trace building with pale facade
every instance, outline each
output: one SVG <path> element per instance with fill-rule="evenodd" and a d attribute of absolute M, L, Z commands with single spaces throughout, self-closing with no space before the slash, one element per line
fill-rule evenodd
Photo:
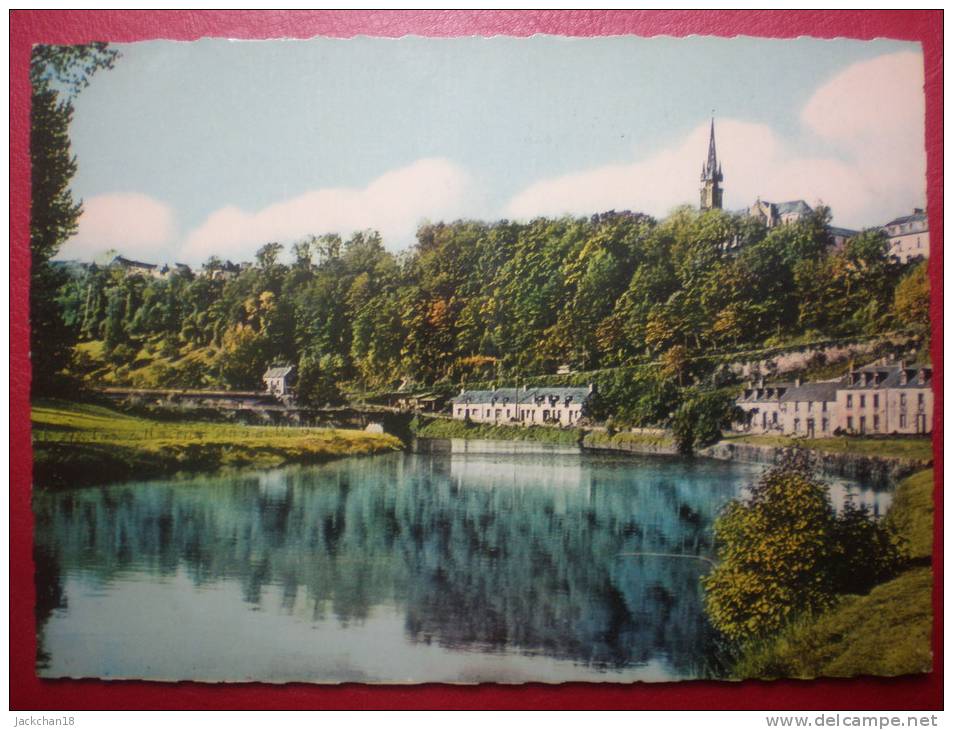
<path fill-rule="evenodd" d="M 885 434 L 890 433 L 923 434 L 932 432 L 933 408 L 932 367 L 927 365 L 910 365 L 902 362 L 889 364 L 876 364 L 851 370 L 837 393 L 838 428 L 845 433 L 858 434 Z"/>
<path fill-rule="evenodd" d="M 790 389 L 781 397 L 779 407 L 783 433 L 811 438 L 819 438 L 831 436 L 836 428 L 836 414 L 837 390 L 840 384 L 839 380 L 804 383 L 797 381 L 795 387 Z"/>
<path fill-rule="evenodd" d="M 783 429 L 779 408 L 781 399 L 788 390 L 795 387 L 795 383 L 789 382 L 767 383 L 761 378 L 759 381 L 748 383 L 740 397 L 736 400 L 736 404 L 745 414 L 744 420 L 736 423 L 733 430 L 754 434 L 781 433 Z"/>
<path fill-rule="evenodd" d="M 481 423 L 519 423 L 525 425 L 552 425 L 569 426 L 577 424 L 581 418 L 587 414 L 587 409 L 594 392 L 594 386 L 585 387 L 521 388 L 502 388 L 491 390 L 463 390 L 451 400 L 451 412 L 454 418 Z"/>
<path fill-rule="evenodd" d="M 896 218 L 885 224 L 882 228 L 889 238 L 889 255 L 896 257 L 901 263 L 905 263 L 912 259 L 929 257 L 929 228 L 927 215 L 923 209 L 916 208 L 911 215 Z"/>

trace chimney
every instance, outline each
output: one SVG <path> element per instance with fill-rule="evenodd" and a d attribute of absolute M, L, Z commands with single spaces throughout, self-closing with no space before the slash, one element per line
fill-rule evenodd
<path fill-rule="evenodd" d="M 522 387 L 523 392 L 526 392 L 527 390 L 528 389 L 526 384 L 524 383 Z"/>
<path fill-rule="evenodd" d="M 926 374 L 926 368 L 920 368 L 918 372 L 918 384 L 923 385 L 925 384 Z"/>
<path fill-rule="evenodd" d="M 900 359 L 898 363 L 898 366 L 901 370 L 905 368 L 905 361 L 902 359 Z"/>
<path fill-rule="evenodd" d="M 908 374 L 907 370 L 902 368 L 900 371 L 900 385 L 906 385 L 908 382 Z"/>
<path fill-rule="evenodd" d="M 795 387 L 800 387 L 801 385 L 801 377 L 799 376 L 798 375 L 795 379 L 794 384 L 795 382 Z"/>

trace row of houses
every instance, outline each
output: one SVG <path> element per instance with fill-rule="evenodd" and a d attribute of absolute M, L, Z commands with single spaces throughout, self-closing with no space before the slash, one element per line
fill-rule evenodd
<path fill-rule="evenodd" d="M 577 424 L 588 412 L 588 407 L 595 391 L 591 383 L 586 387 L 516 388 L 502 388 L 491 390 L 463 390 L 451 400 L 451 413 L 455 419 L 486 423 L 519 423 L 525 425 L 554 425 L 569 426 Z"/>
<path fill-rule="evenodd" d="M 932 432 L 933 411 L 932 366 L 911 364 L 882 362 L 851 370 L 846 376 L 835 380 L 803 383 L 799 381 L 767 383 L 763 381 L 748 384 L 736 402 L 745 415 L 744 420 L 734 424 L 734 431 L 758 434 L 777 434 L 825 437 L 836 433 L 859 434 L 926 434 Z"/>

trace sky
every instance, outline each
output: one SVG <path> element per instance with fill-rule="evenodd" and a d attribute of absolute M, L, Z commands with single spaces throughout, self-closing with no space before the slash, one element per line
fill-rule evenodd
<path fill-rule="evenodd" d="M 390 250 L 408 249 L 421 222 L 465 218 L 527 220 L 539 215 L 583 214 L 628 209 L 662 217 L 680 204 L 698 205 L 699 173 L 706 157 L 710 117 L 714 115 L 727 209 L 743 209 L 756 200 L 800 200 L 832 206 L 835 225 L 856 228 L 876 226 L 925 204 L 923 61 L 919 43 L 892 41 L 608 37 L 578 39 L 538 36 L 530 38 L 368 38 L 297 41 L 158 41 L 115 45 L 122 55 L 112 70 L 99 72 L 76 100 L 71 137 L 79 168 L 71 188 L 85 206 L 77 234 L 64 245 L 58 258 L 92 260 L 110 249 L 144 261 L 198 264 L 213 255 L 242 262 L 269 240 L 289 244 L 312 234 L 377 229 Z"/>

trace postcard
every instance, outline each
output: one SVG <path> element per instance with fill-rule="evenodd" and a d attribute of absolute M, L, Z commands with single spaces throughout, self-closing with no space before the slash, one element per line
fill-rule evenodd
<path fill-rule="evenodd" d="M 31 322 L 37 670 L 38 677 L 270 683 L 614 683 L 909 675 L 932 671 L 933 434 L 935 421 L 930 312 L 931 211 L 927 210 L 923 53 L 919 43 L 889 40 L 535 36 L 371 38 L 251 41 L 217 39 L 35 46 L 31 64 Z"/>

